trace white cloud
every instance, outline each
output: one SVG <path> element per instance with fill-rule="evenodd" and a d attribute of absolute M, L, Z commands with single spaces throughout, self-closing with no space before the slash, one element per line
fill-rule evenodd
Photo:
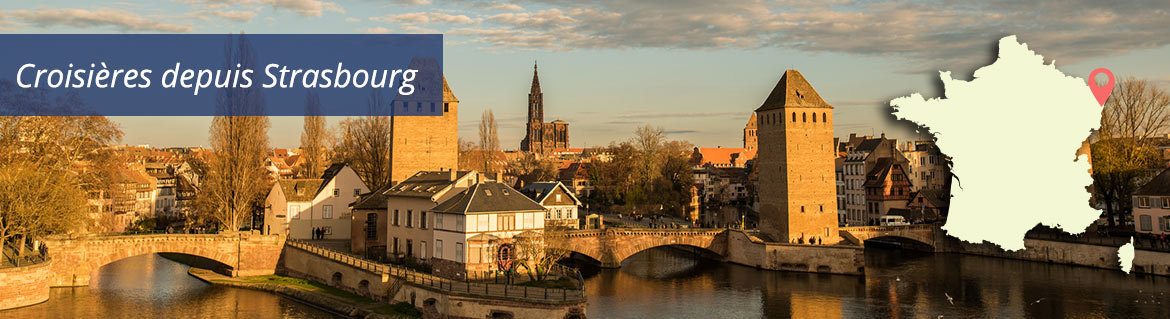
<path fill-rule="evenodd" d="M 483 21 L 479 18 L 474 18 L 464 15 L 457 15 L 433 12 L 414 12 L 416 13 L 393 14 L 377 17 L 371 17 L 369 20 L 390 23 L 407 23 L 422 24 L 439 23 L 462 24 L 474 24 Z"/>
<path fill-rule="evenodd" d="M 532 12 L 483 13 L 470 18 L 483 17 L 492 38 L 504 33 L 533 41 L 500 41 L 496 38 L 483 39 L 483 43 L 532 47 L 537 39 L 550 39 L 544 46 L 566 48 L 625 48 L 638 47 L 702 49 L 784 47 L 816 52 L 837 52 L 866 55 L 901 56 L 931 64 L 918 67 L 932 69 L 943 64 L 969 64 L 986 56 L 994 40 L 1006 34 L 1016 34 L 1034 46 L 1044 48 L 1058 61 L 1069 63 L 1100 56 L 1122 54 L 1131 50 L 1170 46 L 1170 33 L 1164 32 L 1165 25 L 1170 25 L 1170 13 L 1161 0 L 1144 0 L 1119 4 L 1089 0 L 1021 2 L 1008 0 L 994 0 L 983 2 L 962 2 L 955 0 L 908 2 L 726 0 L 722 1 L 692 0 L 653 1 L 593 0 L 522 0 L 505 3 L 470 0 L 470 7 L 481 8 L 536 5 L 546 9 Z"/>
<path fill-rule="evenodd" d="M 391 33 L 391 30 L 387 28 L 381 27 L 374 27 L 370 28 L 367 28 L 363 30 L 364 33 L 371 34 L 382 34 Z"/>
<path fill-rule="evenodd" d="M 321 16 L 325 12 L 345 13 L 344 9 L 335 3 L 317 0 L 264 0 L 262 1 L 276 8 L 291 9 L 303 16 Z"/>
<path fill-rule="evenodd" d="M 361 21 L 361 19 L 352 17 L 348 17 L 344 19 L 345 22 L 350 23 L 356 23 Z"/>
<path fill-rule="evenodd" d="M 57 26 L 67 26 L 80 28 L 103 27 L 111 27 L 123 32 L 166 32 L 183 33 L 194 32 L 191 26 L 162 22 L 127 11 L 107 8 L 101 8 L 92 10 L 64 8 L 45 8 L 30 10 L 10 10 L 1 13 L 8 18 L 29 25 L 42 28 Z M 0 27 L 4 26 L 0 22 Z"/>
<path fill-rule="evenodd" d="M 252 9 L 263 7 L 270 7 L 276 9 L 284 9 L 291 10 L 301 16 L 312 17 L 322 16 L 324 12 L 346 13 L 344 9 L 336 3 L 319 0 L 176 0 L 176 1 L 190 4 L 194 6 L 210 9 L 227 9 L 235 7 L 240 7 Z"/>

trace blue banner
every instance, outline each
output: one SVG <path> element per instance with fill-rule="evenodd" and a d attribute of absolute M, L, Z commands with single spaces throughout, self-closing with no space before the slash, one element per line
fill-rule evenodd
<path fill-rule="evenodd" d="M 273 116 L 294 116 L 311 115 L 334 116 L 389 115 L 400 116 L 438 116 L 443 112 L 442 35 L 347 35 L 267 34 L 221 35 L 208 34 L 174 35 L 121 34 L 107 35 L 48 35 L 18 34 L 0 36 L 0 115 L 19 116 L 47 115 L 158 116 L 266 115 Z M 306 102 L 319 99 L 319 104 Z"/>

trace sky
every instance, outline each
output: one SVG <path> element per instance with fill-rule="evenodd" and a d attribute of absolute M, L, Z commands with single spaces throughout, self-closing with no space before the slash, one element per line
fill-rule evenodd
<path fill-rule="evenodd" d="M 1086 77 L 1093 68 L 1107 67 L 1120 77 L 1147 79 L 1170 89 L 1170 4 L 1163 0 L 1114 2 L 1093 0 L 1047 1 L 992 0 L 988 1 L 708 0 L 526 0 L 508 1 L 452 0 L 173 0 L 113 2 L 48 0 L 44 1 L 6 1 L 0 5 L 0 33 L 444 33 L 444 72 L 460 104 L 460 137 L 473 140 L 483 110 L 492 110 L 499 124 L 501 144 L 507 149 L 517 149 L 522 136 L 533 64 L 538 62 L 547 122 L 558 119 L 570 122 L 570 141 L 573 147 L 597 146 L 628 139 L 637 125 L 661 126 L 671 139 L 686 140 L 700 147 L 741 147 L 743 129 L 752 111 L 762 103 L 785 69 L 798 69 L 827 102 L 835 106 L 835 135 L 885 135 L 903 140 L 924 138 L 906 123 L 892 120 L 888 100 L 918 92 L 932 98 L 940 95 L 939 71 L 952 71 L 955 78 L 970 79 L 975 68 L 995 61 L 995 45 L 1003 36 L 1014 35 L 1069 76 Z M 125 133 L 123 144 L 169 146 L 206 146 L 210 117 L 116 117 Z M 273 147 L 297 147 L 302 123 L 301 117 L 273 117 L 269 135 Z M 1061 114 L 1053 113 L 1043 120 L 1060 120 Z"/>

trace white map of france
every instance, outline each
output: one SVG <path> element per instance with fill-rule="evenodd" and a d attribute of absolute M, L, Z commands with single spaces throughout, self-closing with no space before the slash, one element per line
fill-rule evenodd
<path fill-rule="evenodd" d="M 1085 187 L 1092 183 L 1087 157 L 1076 158 L 1075 152 L 1091 131 L 1100 125 L 1101 108 L 1084 79 L 1066 75 L 1056 69 L 1055 62 L 1046 64 L 1042 56 L 1030 50 L 1013 35 L 999 40 L 998 59 L 992 64 L 979 68 L 971 81 L 952 79 L 950 72 L 940 72 L 945 97 L 928 99 L 917 93 L 890 101 L 896 116 L 927 127 L 936 134 L 938 147 L 953 160 L 952 171 L 956 179 L 952 187 L 953 196 L 947 222 L 943 227 L 949 234 L 965 241 L 976 243 L 987 241 L 1009 250 L 1024 249 L 1024 234 L 1039 223 L 1060 228 L 1069 233 L 1079 233 L 1100 216 L 1100 212 L 1087 204 L 1090 196 Z"/>

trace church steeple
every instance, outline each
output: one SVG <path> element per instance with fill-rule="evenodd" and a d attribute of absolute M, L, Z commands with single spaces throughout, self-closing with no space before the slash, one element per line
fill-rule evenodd
<path fill-rule="evenodd" d="M 540 94 L 541 92 L 539 80 L 538 75 L 538 67 L 536 62 L 534 62 L 534 73 L 532 82 L 531 87 L 530 94 Z"/>

